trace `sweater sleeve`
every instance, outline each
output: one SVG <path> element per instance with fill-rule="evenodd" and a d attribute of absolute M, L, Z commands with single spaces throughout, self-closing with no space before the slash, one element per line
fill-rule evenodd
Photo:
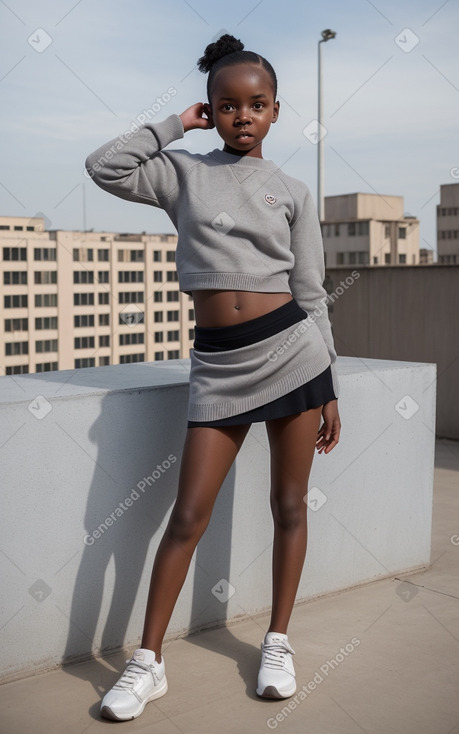
<path fill-rule="evenodd" d="M 336 368 L 336 353 L 328 314 L 327 299 L 327 293 L 323 285 L 325 274 L 325 268 L 322 237 L 317 212 L 310 193 L 307 188 L 303 209 L 291 228 L 291 250 L 295 259 L 293 268 L 290 272 L 289 283 L 293 295 L 299 304 L 315 322 L 319 329 L 326 345 L 330 356 L 334 391 L 337 398 L 339 394 L 339 384 Z"/>
<path fill-rule="evenodd" d="M 168 210 L 178 187 L 178 170 L 173 154 L 160 152 L 169 143 L 184 136 L 184 130 L 180 115 L 173 114 L 161 122 L 148 124 L 133 132 L 127 132 L 101 146 L 86 159 L 86 168 L 89 175 L 100 188 L 121 198 L 154 206 Z"/>

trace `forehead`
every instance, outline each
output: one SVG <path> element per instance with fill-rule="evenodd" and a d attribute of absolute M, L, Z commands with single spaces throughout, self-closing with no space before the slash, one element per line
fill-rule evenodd
<path fill-rule="evenodd" d="M 244 63 L 225 67 L 217 71 L 212 84 L 212 95 L 224 96 L 230 92 L 232 97 L 237 92 L 240 94 L 251 94 L 263 92 L 272 95 L 273 91 L 273 84 L 269 73 L 261 66 L 254 64 Z"/>

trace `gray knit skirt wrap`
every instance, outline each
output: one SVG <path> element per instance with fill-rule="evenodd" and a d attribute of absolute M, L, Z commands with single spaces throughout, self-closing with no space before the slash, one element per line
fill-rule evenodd
<path fill-rule="evenodd" d="M 263 316 L 234 326 L 219 328 L 195 327 L 196 337 L 195 345 L 201 343 L 198 336 L 209 336 L 225 334 L 224 344 L 231 343 L 232 334 L 238 344 L 238 334 L 243 326 L 244 333 L 243 346 L 232 348 L 200 349 L 195 347 L 190 350 L 191 366 L 188 411 L 188 421 L 201 423 L 217 421 L 246 413 L 277 400 L 318 377 L 330 367 L 330 356 L 321 334 L 314 320 L 303 312 L 295 301 L 290 301 L 279 308 Z M 328 400 L 336 398 L 331 387 Z"/>

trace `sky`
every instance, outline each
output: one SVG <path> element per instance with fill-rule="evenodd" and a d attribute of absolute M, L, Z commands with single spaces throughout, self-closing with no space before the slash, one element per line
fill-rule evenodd
<path fill-rule="evenodd" d="M 302 132 L 317 116 L 317 44 L 323 30 L 330 27 L 338 35 L 322 46 L 325 141 L 325 195 L 363 192 L 404 196 L 404 211 L 421 219 L 421 246 L 436 250 L 436 212 L 441 184 L 458 182 L 459 54 L 457 39 L 459 9 L 457 0 L 323 0 L 319 3 L 284 0 L 235 0 L 225 4 L 209 0 L 47 0 L 0 0 L 0 99 L 1 119 L 0 216 L 45 216 L 48 228 L 124 232 L 170 233 L 176 231 L 165 213 L 150 206 L 123 201 L 100 190 L 84 173 L 84 159 L 92 151 L 130 127 L 135 118 L 159 98 L 164 102 L 156 116 L 157 121 L 206 99 L 206 78 L 195 65 L 208 43 L 227 31 L 241 39 L 247 49 L 263 54 L 276 69 L 279 85 L 280 116 L 263 143 L 263 156 L 276 162 L 288 174 L 306 182 L 316 202 L 317 148 Z M 169 146 L 203 153 L 224 145 L 215 130 L 194 130 Z M 164 95 L 171 86 L 177 93 L 165 104 Z"/>

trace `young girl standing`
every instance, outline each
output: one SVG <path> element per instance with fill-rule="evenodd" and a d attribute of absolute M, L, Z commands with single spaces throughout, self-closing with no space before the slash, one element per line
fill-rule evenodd
<path fill-rule="evenodd" d="M 271 506 L 274 524 L 271 619 L 264 641 L 256 691 L 260 697 L 288 698 L 296 692 L 295 675 L 287 630 L 304 562 L 307 538 L 307 506 L 304 500 L 315 448 L 327 455 L 339 441 L 338 386 L 335 367 L 336 357 L 326 305 L 323 250 L 318 218 L 307 186 L 262 157 L 262 142 L 278 118 L 277 81 L 273 67 L 260 55 L 244 50 L 242 42 L 227 34 L 208 46 L 198 63 L 200 71 L 209 72 L 207 85 L 208 103 L 198 103 L 157 123 L 148 123 L 135 133 L 112 140 L 89 156 L 85 165 L 99 187 L 122 198 L 164 208 L 178 231 L 176 261 L 180 290 L 193 297 L 196 321 L 194 346 L 191 352 L 190 390 L 187 433 L 182 456 L 177 499 L 154 561 L 142 640 L 120 679 L 101 701 L 102 716 L 122 721 L 140 716 L 147 703 L 165 694 L 168 690 L 161 644 L 195 549 L 208 524 L 217 494 L 253 422 L 265 421 L 271 456 Z M 194 129 L 208 130 L 215 127 L 225 145 L 206 154 L 192 154 L 185 150 L 164 150 L 168 144 Z"/>

